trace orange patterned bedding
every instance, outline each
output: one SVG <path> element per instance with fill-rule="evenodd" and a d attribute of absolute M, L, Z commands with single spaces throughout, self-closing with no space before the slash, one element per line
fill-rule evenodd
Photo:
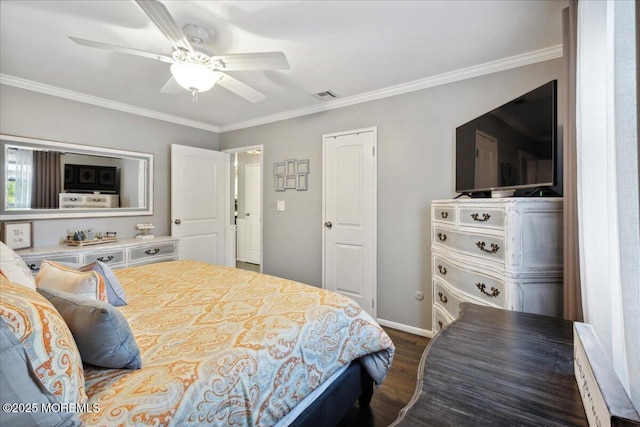
<path fill-rule="evenodd" d="M 378 324 L 353 301 L 339 294 L 288 280 L 237 269 L 222 267 L 191 261 L 174 261 L 131 268 L 116 272 L 127 294 L 128 306 L 119 307 L 128 320 L 142 354 L 142 369 L 136 371 L 92 368 L 85 369 L 86 389 L 90 403 L 98 403 L 101 411 L 81 414 L 82 421 L 89 425 L 214 425 L 235 426 L 274 425 L 298 403 L 342 366 L 370 353 L 368 363 L 363 364 L 377 383 L 381 382 L 391 364 L 394 348 L 390 339 Z"/>

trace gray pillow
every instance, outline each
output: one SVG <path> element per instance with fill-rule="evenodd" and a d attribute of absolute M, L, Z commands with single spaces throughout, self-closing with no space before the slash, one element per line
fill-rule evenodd
<path fill-rule="evenodd" d="M 53 289 L 38 289 L 38 292 L 50 301 L 62 316 L 74 337 L 83 362 L 102 367 L 111 368 L 139 369 L 141 365 L 140 350 L 136 343 L 128 322 L 119 310 L 108 303 Z"/>
<path fill-rule="evenodd" d="M 46 412 L 41 410 L 51 404 L 60 404 L 55 396 L 46 389 L 34 372 L 24 347 L 11 331 L 4 321 L 0 318 L 0 378 L 0 398 L 3 409 L 0 413 L 0 421 L 2 425 L 15 426 L 80 426 L 81 422 L 76 412 L 58 412 L 50 411 Z M 14 409 L 11 405 L 16 405 Z"/>
<path fill-rule="evenodd" d="M 105 284 L 109 303 L 114 306 L 120 306 L 127 305 L 125 293 L 123 288 L 112 269 L 106 264 L 100 261 L 96 261 L 92 263 L 81 267 L 79 270 L 84 272 L 91 271 L 95 271 L 103 277 Z"/>

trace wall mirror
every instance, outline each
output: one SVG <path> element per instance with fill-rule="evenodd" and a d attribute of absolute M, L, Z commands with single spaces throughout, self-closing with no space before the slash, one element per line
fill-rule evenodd
<path fill-rule="evenodd" d="M 0 155 L 3 166 L 0 178 L 3 186 L 0 215 L 0 220 L 36 219 L 153 215 L 153 155 L 144 153 L 5 135 L 0 135 Z"/>

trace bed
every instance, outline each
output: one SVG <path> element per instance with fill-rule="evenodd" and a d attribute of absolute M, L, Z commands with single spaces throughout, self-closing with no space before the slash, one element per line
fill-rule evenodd
<path fill-rule="evenodd" d="M 307 285 L 267 275 L 192 261 L 182 260 L 128 268 L 115 273 L 126 293 L 127 304 L 117 308 L 127 321 L 140 352 L 141 369 L 107 369 L 84 364 L 84 389 L 87 394 L 78 418 L 86 425 L 215 425 L 238 426 L 333 425 L 359 399 L 362 405 L 368 405 L 374 385 L 382 382 L 392 362 L 394 351 L 393 343 L 381 327 L 353 301 L 339 294 Z M 7 290 L 3 288 L 3 300 L 7 301 Z"/>

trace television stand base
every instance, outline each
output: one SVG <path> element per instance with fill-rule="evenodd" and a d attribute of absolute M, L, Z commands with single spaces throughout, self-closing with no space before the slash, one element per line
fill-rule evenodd
<path fill-rule="evenodd" d="M 492 190 L 491 193 L 491 198 L 498 198 L 513 197 L 515 194 L 515 190 Z"/>

